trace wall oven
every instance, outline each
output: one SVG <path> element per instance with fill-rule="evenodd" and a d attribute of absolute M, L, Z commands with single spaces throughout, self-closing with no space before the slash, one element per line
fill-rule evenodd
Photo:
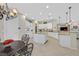
<path fill-rule="evenodd" d="M 66 24 L 58 24 L 58 31 L 69 31 L 70 30 L 70 26 Z"/>

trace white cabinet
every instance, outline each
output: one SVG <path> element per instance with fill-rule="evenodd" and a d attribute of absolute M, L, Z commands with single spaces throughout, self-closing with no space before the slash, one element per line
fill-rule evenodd
<path fill-rule="evenodd" d="M 76 32 L 69 32 L 69 34 L 67 34 L 63 33 L 63 35 L 59 34 L 59 44 L 64 47 L 72 49 L 79 49 L 79 39 L 78 41 L 77 37 L 78 39 L 77 34 Z"/>
<path fill-rule="evenodd" d="M 77 41 L 77 47 L 79 50 L 79 38 Z"/>
<path fill-rule="evenodd" d="M 73 49 L 77 49 L 77 33 L 70 33 L 71 43 L 71 48 Z"/>
<path fill-rule="evenodd" d="M 59 35 L 59 43 L 61 46 L 70 48 L 70 36 L 68 35 Z"/>
<path fill-rule="evenodd" d="M 48 36 L 51 37 L 52 37 L 58 40 L 58 32 L 48 32 Z"/>
<path fill-rule="evenodd" d="M 41 44 L 45 44 L 46 43 L 48 39 L 46 35 L 42 34 L 34 34 L 33 38 L 33 42 L 34 41 L 37 43 Z"/>
<path fill-rule="evenodd" d="M 79 31 L 77 34 L 77 47 L 79 50 Z"/>

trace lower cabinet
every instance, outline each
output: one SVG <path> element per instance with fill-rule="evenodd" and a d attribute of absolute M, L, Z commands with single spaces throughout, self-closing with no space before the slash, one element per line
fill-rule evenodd
<path fill-rule="evenodd" d="M 52 37 L 58 40 L 58 32 L 48 32 L 48 36 L 51 37 Z"/>
<path fill-rule="evenodd" d="M 77 47 L 79 50 L 79 38 L 77 41 Z"/>
<path fill-rule="evenodd" d="M 70 47 L 71 44 L 70 43 L 70 36 L 68 35 L 59 35 L 59 44 L 63 47 L 71 48 Z"/>
<path fill-rule="evenodd" d="M 77 33 L 70 33 L 71 43 L 70 41 L 71 45 L 71 48 L 74 49 L 78 49 L 77 46 Z"/>
<path fill-rule="evenodd" d="M 48 40 L 46 35 L 42 34 L 34 34 L 33 38 L 33 42 L 34 41 L 39 44 L 45 44 Z"/>
<path fill-rule="evenodd" d="M 66 35 L 62 34 L 64 35 L 59 35 L 59 44 L 63 47 L 64 47 L 72 49 L 79 49 L 79 41 L 77 37 L 77 33 L 71 33 L 68 35 L 69 34 Z"/>

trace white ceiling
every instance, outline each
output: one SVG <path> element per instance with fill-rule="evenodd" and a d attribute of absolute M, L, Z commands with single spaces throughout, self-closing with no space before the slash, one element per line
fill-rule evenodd
<path fill-rule="evenodd" d="M 32 18 L 37 19 L 49 19 L 54 18 L 55 19 L 59 19 L 59 15 L 61 18 L 61 20 L 66 20 L 66 11 L 68 11 L 68 7 L 71 6 L 72 6 L 71 15 L 72 15 L 72 19 L 75 20 L 79 20 L 79 11 L 78 13 L 79 9 L 79 4 L 75 3 L 77 4 L 72 4 L 58 3 L 8 3 L 9 7 L 14 8 L 16 8 L 25 15 Z M 47 9 L 46 7 L 47 5 Z"/>

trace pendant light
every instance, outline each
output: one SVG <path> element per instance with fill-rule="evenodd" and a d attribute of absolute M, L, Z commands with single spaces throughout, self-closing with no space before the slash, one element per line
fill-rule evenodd
<path fill-rule="evenodd" d="M 3 18 L 3 15 L 0 11 L 0 20 L 4 19 Z"/>
<path fill-rule="evenodd" d="M 0 4 L 0 20 L 2 20 L 5 14 L 6 16 L 6 20 L 12 19 L 16 17 L 17 17 L 18 12 L 17 11 L 16 9 L 10 9 L 7 4 L 7 3 L 3 4 Z"/>

